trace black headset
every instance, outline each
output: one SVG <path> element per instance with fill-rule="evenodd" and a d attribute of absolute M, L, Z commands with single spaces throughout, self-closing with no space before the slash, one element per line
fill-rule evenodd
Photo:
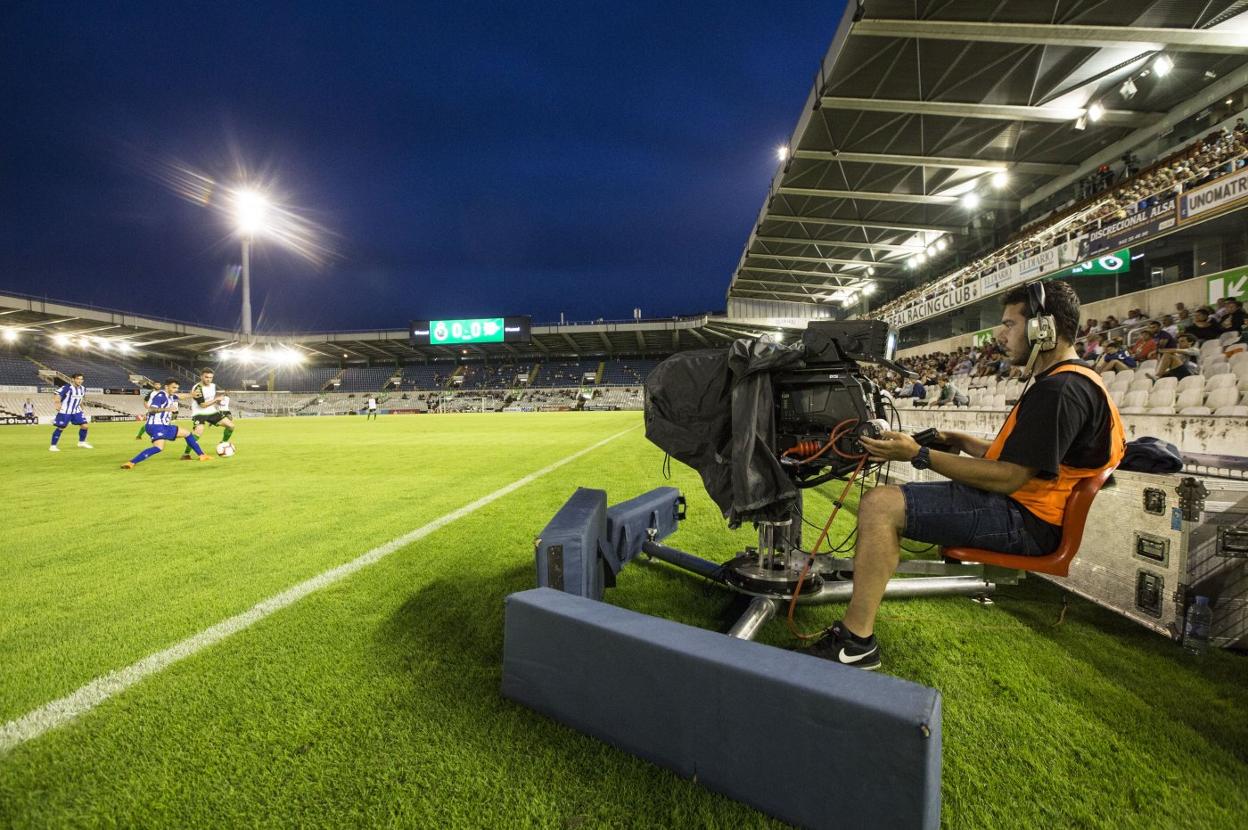
<path fill-rule="evenodd" d="M 1055 319 L 1047 310 L 1044 286 L 1040 280 L 1027 284 L 1028 318 L 1026 324 L 1026 335 L 1028 343 L 1042 351 L 1049 351 L 1057 347 L 1057 336 Z"/>

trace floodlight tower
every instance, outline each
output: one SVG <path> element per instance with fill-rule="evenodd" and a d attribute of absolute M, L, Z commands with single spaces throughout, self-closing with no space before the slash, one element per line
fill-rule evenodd
<path fill-rule="evenodd" d="M 250 290 L 250 248 L 256 236 L 265 230 L 270 206 L 263 194 L 253 190 L 239 190 L 234 192 L 234 210 L 236 225 L 241 237 L 242 245 L 242 332 L 245 338 L 250 339 L 252 334 L 252 316 Z"/>

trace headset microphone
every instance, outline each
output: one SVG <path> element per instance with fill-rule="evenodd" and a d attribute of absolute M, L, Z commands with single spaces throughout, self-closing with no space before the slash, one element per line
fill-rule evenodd
<path fill-rule="evenodd" d="M 1038 281 L 1027 284 L 1028 304 L 1028 318 L 1026 324 L 1026 338 L 1033 347 L 1025 369 L 1026 373 L 1030 375 L 1040 352 L 1051 351 L 1057 347 L 1056 323 L 1054 317 L 1047 313 L 1045 293 L 1043 282 Z"/>

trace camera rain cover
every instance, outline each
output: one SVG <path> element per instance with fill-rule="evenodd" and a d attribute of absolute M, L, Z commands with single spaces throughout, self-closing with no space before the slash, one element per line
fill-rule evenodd
<path fill-rule="evenodd" d="M 775 433 L 775 408 L 771 373 L 801 364 L 801 347 L 788 348 L 766 340 L 740 339 L 727 349 L 680 352 L 659 364 L 645 381 L 645 421 L 647 438 L 677 460 L 697 470 L 706 490 L 733 528 L 744 522 L 785 519 L 797 495 L 797 488 L 782 469 L 771 444 Z"/>

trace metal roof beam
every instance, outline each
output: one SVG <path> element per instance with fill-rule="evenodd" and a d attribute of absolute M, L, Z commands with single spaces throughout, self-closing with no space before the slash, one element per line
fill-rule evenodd
<path fill-rule="evenodd" d="M 1007 170 L 1023 174 L 1050 175 L 1061 175 L 1072 171 L 1075 165 L 1021 161 L 1008 161 L 966 158 L 884 153 L 868 153 L 833 150 L 799 150 L 793 153 L 794 158 L 811 160 L 892 165 L 948 168 L 974 170 Z"/>
<path fill-rule="evenodd" d="M 733 287 L 745 284 L 769 285 L 794 288 L 799 287 L 809 289 L 814 293 L 823 293 L 829 290 L 858 290 L 865 282 L 854 283 L 848 285 L 836 283 L 818 283 L 790 280 L 775 280 L 737 277 L 733 283 Z"/>
<path fill-rule="evenodd" d="M 959 202 L 960 196 L 946 195 L 901 193 L 878 191 L 864 191 L 782 186 L 776 191 L 782 195 L 859 200 L 951 206 Z M 995 198 L 981 200 L 981 204 L 987 207 L 1007 207 L 1014 204 L 1016 200 Z"/>
<path fill-rule="evenodd" d="M 890 222 L 879 220 L 862 220 L 773 214 L 769 213 L 763 217 L 763 222 L 773 222 L 860 227 L 867 229 L 888 230 L 910 232 L 931 232 L 955 234 L 966 234 L 968 231 L 966 227 L 932 224 L 922 224 L 902 222 Z"/>
<path fill-rule="evenodd" d="M 755 295 L 761 295 L 774 297 L 797 298 L 798 301 L 803 301 L 815 305 L 823 304 L 825 302 L 814 295 L 794 292 L 783 291 L 767 288 L 734 288 L 733 293 L 739 294 L 743 293 Z"/>
<path fill-rule="evenodd" d="M 924 250 L 924 245 L 905 245 L 837 240 L 821 240 L 793 237 L 761 236 L 753 237 L 757 241 L 771 243 L 811 245 L 908 253 L 917 253 Z"/>
<path fill-rule="evenodd" d="M 1244 48 L 1244 34 L 1236 31 L 1089 25 L 933 20 L 869 19 L 858 22 L 851 31 L 851 35 L 1002 43 L 1084 48 L 1129 47 L 1155 51 L 1165 49 L 1180 52 L 1215 54 L 1240 54 Z"/>
<path fill-rule="evenodd" d="M 945 117 L 1057 123 L 1073 122 L 1086 113 L 1086 109 L 1081 107 L 1032 106 L 960 102 L 884 99 L 824 96 L 820 100 L 822 107 L 833 109 L 899 113 Z M 1163 117 L 1164 113 L 1139 112 L 1127 110 L 1106 110 L 1099 122 L 1108 126 L 1143 127 Z"/>
<path fill-rule="evenodd" d="M 866 260 L 853 260 L 819 257 L 808 257 L 793 255 L 782 255 L 747 252 L 746 257 L 759 259 L 821 263 L 848 266 L 877 267 L 901 268 L 902 264 L 893 262 L 874 262 Z"/>
<path fill-rule="evenodd" d="M 830 272 L 812 271 L 783 268 L 773 268 L 750 266 L 744 266 L 741 271 L 790 275 L 815 276 L 850 281 L 857 281 L 868 279 L 875 281 L 892 282 L 906 282 L 903 277 L 882 276 L 878 274 L 870 276 L 849 274 L 842 272 Z"/>

